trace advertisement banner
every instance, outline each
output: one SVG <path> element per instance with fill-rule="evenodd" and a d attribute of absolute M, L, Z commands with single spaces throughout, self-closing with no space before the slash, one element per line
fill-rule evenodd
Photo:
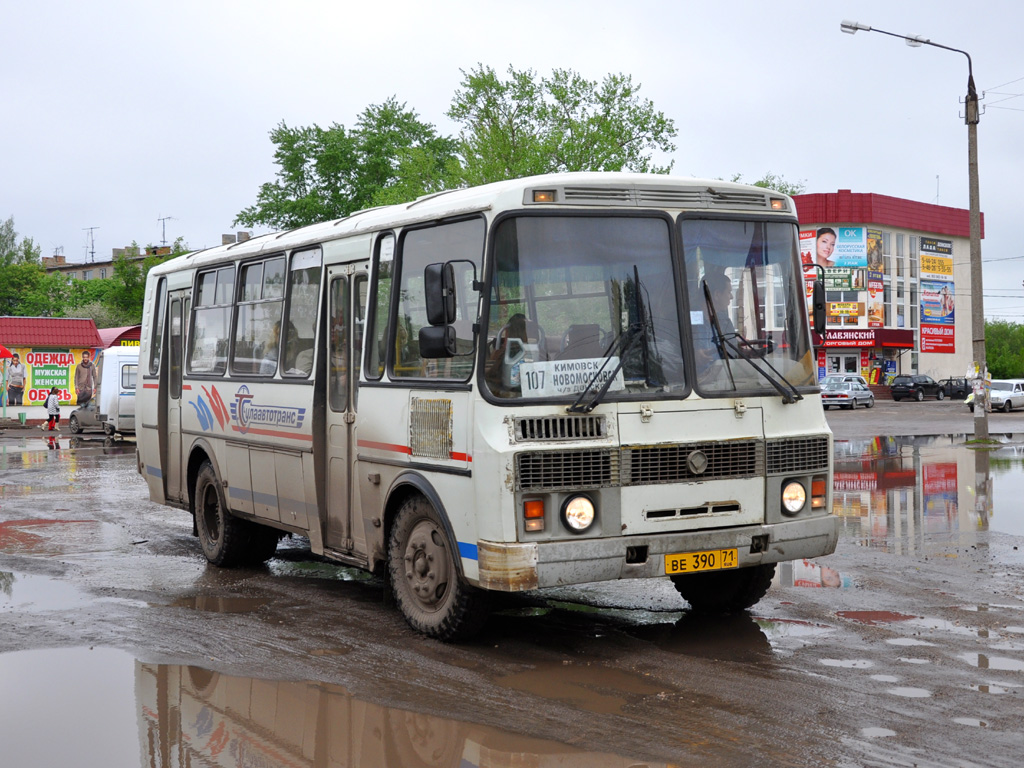
<path fill-rule="evenodd" d="M 920 241 L 920 269 L 923 278 L 929 276 L 944 280 L 952 280 L 953 272 L 953 241 L 922 237 Z"/>
<path fill-rule="evenodd" d="M 922 324 L 943 325 L 953 325 L 955 321 L 955 301 L 954 284 L 951 282 L 931 280 L 921 280 L 921 291 L 920 296 Z"/>
<path fill-rule="evenodd" d="M 883 245 L 883 239 L 881 230 L 868 229 L 866 234 L 867 242 L 866 246 L 867 254 L 867 268 L 878 273 L 884 273 Z"/>
<path fill-rule="evenodd" d="M 955 352 L 955 345 L 954 341 L 955 327 L 951 325 L 941 325 L 921 324 L 921 353 L 944 353 L 951 354 Z"/>
<path fill-rule="evenodd" d="M 828 302 L 828 314 L 834 316 L 860 316 L 864 314 L 864 302 Z"/>
<path fill-rule="evenodd" d="M 88 351 L 91 357 L 95 357 L 96 350 L 40 348 L 27 347 L 14 349 L 11 352 L 17 352 L 26 369 L 26 379 L 22 402 L 26 406 L 35 406 L 44 404 L 51 387 L 57 387 L 61 405 L 76 405 L 75 375 L 84 351 Z"/>
<path fill-rule="evenodd" d="M 876 271 L 867 271 L 867 280 L 868 300 L 867 305 L 868 327 L 882 327 L 884 323 L 884 277 L 882 272 Z"/>
<path fill-rule="evenodd" d="M 864 268 L 868 266 L 867 255 L 866 227 L 841 227 L 836 230 L 836 242 L 831 261 L 833 266 L 841 267 Z"/>

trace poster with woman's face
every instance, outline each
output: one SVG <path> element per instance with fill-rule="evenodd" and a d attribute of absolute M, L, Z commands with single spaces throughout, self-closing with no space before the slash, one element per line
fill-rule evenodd
<path fill-rule="evenodd" d="M 867 246 L 866 229 L 862 227 L 835 227 L 835 244 L 832 256 L 833 266 L 839 267 L 862 268 L 867 267 Z"/>

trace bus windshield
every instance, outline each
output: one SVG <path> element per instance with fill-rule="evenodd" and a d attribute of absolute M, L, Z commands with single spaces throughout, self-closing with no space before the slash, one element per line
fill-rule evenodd
<path fill-rule="evenodd" d="M 685 390 L 674 272 L 672 264 L 670 221 L 660 216 L 524 216 L 504 220 L 497 226 L 484 373 L 489 392 L 500 398 L 575 398 L 586 390 L 607 385 L 608 395 L 662 393 Z"/>
<path fill-rule="evenodd" d="M 733 396 L 738 393 L 795 393 L 796 388 L 815 385 L 815 374 L 811 351 L 803 276 L 800 272 L 795 229 L 792 223 L 685 218 L 679 221 L 690 309 L 689 316 L 697 375 L 695 387 L 703 396 Z"/>

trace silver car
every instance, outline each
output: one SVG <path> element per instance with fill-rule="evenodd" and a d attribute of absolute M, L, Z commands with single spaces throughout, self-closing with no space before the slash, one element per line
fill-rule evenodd
<path fill-rule="evenodd" d="M 1015 408 L 1024 407 L 1024 380 L 1018 379 L 1008 379 L 1004 380 L 992 380 L 990 387 L 990 406 L 992 410 L 1000 409 L 1005 412 L 1009 412 Z M 970 410 L 973 410 L 973 402 Z"/>
<path fill-rule="evenodd" d="M 834 381 L 824 384 L 821 396 L 823 408 L 827 410 L 834 405 L 842 408 L 853 409 L 858 405 L 862 405 L 867 408 L 873 407 L 875 400 L 873 393 L 866 385 L 856 381 Z"/>

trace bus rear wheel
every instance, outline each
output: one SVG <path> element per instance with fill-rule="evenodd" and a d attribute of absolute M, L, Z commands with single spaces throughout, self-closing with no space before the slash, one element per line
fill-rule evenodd
<path fill-rule="evenodd" d="M 775 563 L 731 570 L 679 575 L 670 577 L 676 589 L 689 604 L 694 612 L 712 614 L 735 613 L 748 609 L 754 605 L 766 594 L 775 571 Z"/>
<path fill-rule="evenodd" d="M 228 509 L 222 486 L 211 463 L 207 461 L 201 465 L 197 478 L 194 493 L 196 526 L 202 550 L 210 563 L 222 567 L 253 566 L 266 562 L 275 552 L 280 535 L 276 530 L 234 517 Z"/>
<path fill-rule="evenodd" d="M 486 608 L 483 593 L 461 580 L 453 552 L 438 513 L 424 497 L 415 494 L 405 501 L 396 514 L 389 539 L 388 568 L 395 601 L 410 627 L 428 636 L 447 642 L 469 638 L 479 630 L 486 619 Z"/>

